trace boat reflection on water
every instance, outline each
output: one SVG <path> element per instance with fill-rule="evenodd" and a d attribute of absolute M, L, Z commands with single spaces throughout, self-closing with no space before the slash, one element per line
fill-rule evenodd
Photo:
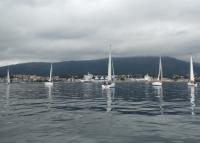
<path fill-rule="evenodd" d="M 111 89 L 107 89 L 103 90 L 103 95 L 106 95 L 106 99 L 107 103 L 106 110 L 108 112 L 112 111 L 112 103 L 114 99 L 115 95 L 115 88 L 109 88 Z"/>
<path fill-rule="evenodd" d="M 48 91 L 48 109 L 52 108 L 51 107 L 52 101 L 52 90 L 53 86 L 48 86 L 46 87 Z"/>
<path fill-rule="evenodd" d="M 190 92 L 190 98 L 191 110 L 191 114 L 194 115 L 195 115 L 195 105 L 196 107 L 195 100 L 195 87 L 194 86 L 190 86 L 189 88 Z"/>
<path fill-rule="evenodd" d="M 6 90 L 6 110 L 9 111 L 10 105 L 10 84 L 8 84 Z"/>
<path fill-rule="evenodd" d="M 159 99 L 159 103 L 160 113 L 162 116 L 164 114 L 163 103 L 163 90 L 162 86 L 153 86 L 153 87 L 155 90 L 156 94 Z"/>

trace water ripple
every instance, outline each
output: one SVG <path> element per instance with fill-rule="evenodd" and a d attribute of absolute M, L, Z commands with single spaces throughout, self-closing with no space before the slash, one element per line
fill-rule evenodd
<path fill-rule="evenodd" d="M 46 142 L 50 143 L 81 142 L 120 142 L 149 142 L 174 142 L 200 142 L 199 134 L 200 130 L 200 88 L 191 88 L 187 87 L 186 83 L 164 83 L 162 88 L 153 88 L 150 83 L 134 82 L 122 82 L 116 84 L 116 89 L 108 90 L 102 90 L 100 83 L 55 83 L 53 88 L 45 87 L 43 83 L 19 83 L 8 85 L 4 84 L 0 84 L 0 138 L 1 142 L 15 142 L 19 143 L 28 142 Z"/>

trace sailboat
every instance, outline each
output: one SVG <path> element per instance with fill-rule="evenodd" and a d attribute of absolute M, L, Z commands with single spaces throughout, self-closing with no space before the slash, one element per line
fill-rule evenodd
<path fill-rule="evenodd" d="M 196 88 L 197 84 L 197 82 L 196 84 L 194 76 L 193 62 L 192 56 L 190 58 L 190 79 L 188 83 L 188 86 L 195 86 Z"/>
<path fill-rule="evenodd" d="M 50 69 L 50 74 L 48 82 L 45 82 L 45 86 L 53 86 L 52 75 L 53 70 L 52 63 Z"/>
<path fill-rule="evenodd" d="M 162 63 L 161 58 L 160 56 L 159 65 L 159 71 L 157 81 L 153 82 L 152 85 L 155 86 L 162 86 L 162 80 L 163 76 L 162 69 Z"/>
<path fill-rule="evenodd" d="M 9 67 L 7 70 L 7 84 L 10 84 L 10 78 Z"/>
<path fill-rule="evenodd" d="M 115 84 L 114 79 L 115 75 L 114 77 L 114 68 L 112 58 L 111 52 L 111 48 L 110 47 L 108 62 L 108 74 L 106 82 L 102 85 L 102 89 L 104 89 L 115 88 Z"/>

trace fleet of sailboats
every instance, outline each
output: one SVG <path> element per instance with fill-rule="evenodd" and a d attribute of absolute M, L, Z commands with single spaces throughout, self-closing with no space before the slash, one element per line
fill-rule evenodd
<path fill-rule="evenodd" d="M 153 86 L 162 86 L 163 70 L 162 72 L 162 61 L 160 56 L 159 65 L 159 69 L 158 76 L 157 80 L 152 83 Z"/>
<path fill-rule="evenodd" d="M 116 82 L 115 84 L 115 79 L 114 66 L 112 56 L 111 48 L 109 48 L 108 65 L 107 77 L 105 79 L 102 85 L 101 85 L 103 90 L 104 89 L 115 88 Z M 163 82 L 163 77 L 162 60 L 160 56 L 159 61 L 159 66 L 158 75 L 157 79 L 152 82 L 152 85 L 155 86 L 162 86 Z M 193 59 L 191 55 L 190 60 L 190 77 L 188 82 L 188 86 L 197 87 L 197 83 L 196 83 L 194 74 Z M 47 85 L 45 86 L 52 86 L 53 84 L 52 75 L 53 71 L 53 67 L 51 63 L 49 75 L 49 80 L 43 84 Z M 7 84 L 10 84 L 11 82 L 9 68 L 8 66 L 7 71 Z M 92 80 L 94 79 L 92 78 L 91 78 Z M 88 75 L 90 75 L 89 73 Z"/>
<path fill-rule="evenodd" d="M 114 72 L 114 67 L 112 58 L 111 49 L 110 47 L 109 51 L 108 64 L 108 75 L 106 80 L 102 85 L 102 89 L 104 89 L 115 88 L 115 84 L 114 77 L 115 79 Z"/>
<path fill-rule="evenodd" d="M 52 64 L 51 63 L 50 72 L 49 78 L 48 82 L 45 82 L 45 86 L 53 86 L 52 74 L 53 70 Z"/>
<path fill-rule="evenodd" d="M 101 91 L 106 91 L 107 95 L 107 105 L 106 109 L 108 113 L 109 112 L 112 110 L 112 91 L 114 95 L 115 87 L 115 80 L 114 65 L 113 63 L 111 49 L 109 49 L 108 64 L 108 73 L 107 77 L 105 81 L 101 86 L 102 86 L 102 89 L 111 89 L 109 90 L 103 90 Z M 190 77 L 188 83 L 187 83 L 190 89 L 191 94 L 190 92 L 191 97 L 190 99 L 191 105 L 192 115 L 195 115 L 195 97 L 194 90 L 195 92 L 195 87 L 197 87 L 197 83 L 195 81 L 194 70 L 193 63 L 193 59 L 191 55 L 190 60 Z M 160 97 L 160 106 L 161 114 L 163 114 L 163 106 L 162 108 L 163 97 L 162 84 L 163 76 L 162 61 L 161 56 L 159 60 L 159 65 L 158 76 L 156 80 L 157 81 L 152 82 L 153 87 L 157 90 L 159 99 Z M 51 100 L 51 88 L 53 85 L 53 81 L 52 79 L 53 67 L 51 63 L 49 75 L 49 80 L 46 82 L 44 84 L 49 87 L 49 97 Z M 11 83 L 10 74 L 9 68 L 7 68 L 7 83 L 8 85 Z M 8 91 L 10 87 L 11 86 L 8 86 Z M 9 95 L 9 92 L 8 93 Z"/>

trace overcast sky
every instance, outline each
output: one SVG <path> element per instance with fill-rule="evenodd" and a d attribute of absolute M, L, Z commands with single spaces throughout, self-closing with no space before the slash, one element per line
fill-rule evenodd
<path fill-rule="evenodd" d="M 200 62 L 200 0 L 0 0 L 0 65 L 3 65 L 22 62 L 39 61 L 52 61 L 75 60 L 105 58 L 107 54 L 109 42 L 112 44 L 113 55 L 122 57 L 127 56 L 170 56 L 182 59 L 187 60 L 190 55 L 193 55 L 196 62 Z"/>

